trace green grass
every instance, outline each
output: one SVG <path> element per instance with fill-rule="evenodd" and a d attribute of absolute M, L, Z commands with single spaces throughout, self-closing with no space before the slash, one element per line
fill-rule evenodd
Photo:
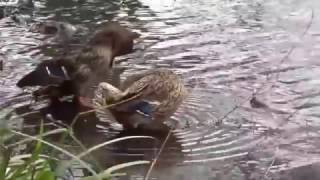
<path fill-rule="evenodd" d="M 0 180 L 54 180 L 60 177 L 65 177 L 68 171 L 72 169 L 72 165 L 75 163 L 79 165 L 84 169 L 90 173 L 90 176 L 82 177 L 82 180 L 109 180 L 116 176 L 122 176 L 126 174 L 119 171 L 132 166 L 149 164 L 149 161 L 135 161 L 121 164 L 102 170 L 94 165 L 82 160 L 83 157 L 100 148 L 113 143 L 130 139 L 153 138 L 148 136 L 130 136 L 111 140 L 97 145 L 87 150 L 73 135 L 72 128 L 62 128 L 44 132 L 43 123 L 41 123 L 39 133 L 37 136 L 32 136 L 16 130 L 4 128 L 0 130 Z M 63 148 L 45 140 L 45 137 L 63 132 L 63 136 L 60 141 L 62 145 L 66 137 L 71 137 L 75 143 L 77 143 L 82 150 L 82 152 L 78 154 L 74 154 Z M 17 147 L 31 144 L 32 150 L 30 153 L 22 154 L 24 153 L 19 154 L 14 151 Z M 63 154 L 70 158 L 67 160 L 56 159 L 58 154 Z M 9 139 L 15 139 L 12 141 Z"/>

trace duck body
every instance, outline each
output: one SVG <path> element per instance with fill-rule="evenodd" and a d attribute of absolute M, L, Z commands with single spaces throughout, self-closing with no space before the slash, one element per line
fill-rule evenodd
<path fill-rule="evenodd" d="M 78 30 L 78 26 L 73 25 L 66 22 L 62 22 L 50 20 L 46 21 L 40 22 L 35 22 L 35 23 L 31 25 L 29 30 L 32 32 L 35 32 L 45 34 L 55 34 L 62 31 L 66 31 L 66 29 L 69 33 L 70 34 L 74 33 Z"/>
<path fill-rule="evenodd" d="M 13 21 L 19 23 L 17 24 L 22 24 L 26 25 L 27 24 L 31 21 L 34 8 L 34 2 L 31 0 L 19 0 L 17 1 L 12 2 L 8 1 L 3 1 L 6 2 L 7 2 L 7 4 L 0 7 L 0 19 L 7 17 L 10 17 Z"/>
<path fill-rule="evenodd" d="M 68 87 L 70 93 L 65 95 L 73 94 L 78 95 L 83 94 L 87 91 L 87 87 L 85 87 L 85 84 L 90 82 L 101 76 L 101 81 L 102 79 L 102 75 L 106 75 L 110 67 L 112 62 L 111 51 L 108 47 L 88 47 L 83 49 L 78 56 L 74 57 L 73 56 L 51 60 L 44 61 L 37 66 L 35 70 L 31 72 L 18 81 L 17 85 L 18 87 L 31 86 L 48 86 L 52 87 L 57 86 L 57 88 L 64 89 Z M 107 76 L 103 76 L 104 79 Z M 63 92 L 67 92 L 65 89 Z M 104 48 L 103 50 L 99 48 Z"/>
<path fill-rule="evenodd" d="M 46 21 L 42 21 L 33 23 L 28 30 L 35 33 L 39 33 L 53 36 L 53 40 L 62 42 L 66 43 L 72 40 L 75 35 L 81 33 L 85 32 L 88 30 L 86 28 L 80 25 L 74 25 L 67 22 L 57 21 L 52 20 L 48 20 Z"/>
<path fill-rule="evenodd" d="M 110 112 L 115 119 L 126 128 L 136 128 L 140 126 L 152 126 L 161 124 L 170 118 L 184 100 L 187 94 L 187 92 L 183 82 L 173 71 L 165 69 L 159 69 L 155 70 L 151 70 L 143 73 L 137 74 L 125 80 L 122 84 L 120 89 L 117 88 L 105 82 L 99 84 L 98 88 L 95 93 L 94 102 L 99 110 L 96 115 L 99 115 Z M 109 109 L 103 109 L 103 106 L 111 106 Z"/>
<path fill-rule="evenodd" d="M 53 98 L 69 95 L 88 97 L 93 96 L 93 87 L 98 85 L 99 83 L 108 79 L 113 67 L 113 61 L 115 56 L 122 55 L 129 51 L 130 53 L 133 48 L 133 42 L 134 36 L 132 36 L 132 32 L 119 25 L 115 28 L 115 23 L 105 24 L 102 28 L 99 28 L 89 40 L 85 47 L 81 49 L 78 53 L 70 54 L 65 55 L 65 56 L 42 62 L 31 72 L 18 81 L 17 86 L 21 88 L 27 86 L 42 86 L 42 88 L 35 92 L 35 95 L 46 95 Z"/>

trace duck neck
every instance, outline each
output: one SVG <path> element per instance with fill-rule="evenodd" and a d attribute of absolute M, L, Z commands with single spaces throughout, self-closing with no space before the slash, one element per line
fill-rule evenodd
<path fill-rule="evenodd" d="M 112 47 L 110 46 L 100 45 L 98 45 L 94 47 L 94 49 L 96 53 L 101 59 L 99 62 L 99 66 L 102 65 L 100 66 L 112 68 L 113 66 L 113 57 L 114 59 L 113 54 Z"/>
<path fill-rule="evenodd" d="M 108 104 L 119 102 L 118 101 L 124 96 L 124 92 L 123 92 L 119 89 L 111 84 L 110 84 L 106 82 L 102 82 L 104 83 L 100 83 L 98 87 L 98 92 L 100 92 L 103 96 L 104 100 L 105 98 Z"/>

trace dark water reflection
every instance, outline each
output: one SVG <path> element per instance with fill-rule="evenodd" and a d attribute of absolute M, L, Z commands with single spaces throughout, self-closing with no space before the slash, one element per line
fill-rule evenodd
<path fill-rule="evenodd" d="M 116 20 L 142 34 L 143 40 L 137 44 L 135 53 L 119 58 L 122 66 L 126 67 L 123 77 L 140 70 L 161 67 L 173 69 L 184 77 L 187 85 L 192 89 L 192 95 L 173 117 L 184 123 L 184 128 L 175 130 L 152 175 L 160 179 L 300 179 L 319 179 L 319 134 L 320 130 L 319 111 L 319 61 L 319 13 L 320 3 L 315 0 L 306 1 L 290 0 L 273 0 L 269 1 L 243 0 L 215 1 L 178 0 L 154 1 L 150 0 L 132 1 L 55 1 L 36 1 L 35 20 L 46 19 L 63 20 L 93 29 L 96 24 L 109 20 Z M 10 119 L 26 113 L 24 121 L 18 118 L 9 122 L 29 133 L 36 133 L 33 127 L 38 125 L 38 119 L 45 116 L 45 112 L 50 112 L 58 119 L 70 120 L 78 110 L 71 104 L 54 104 L 50 106 L 30 104 L 30 97 L 14 86 L 18 79 L 42 60 L 49 58 L 46 50 L 37 47 L 42 43 L 45 36 L 29 32 L 25 26 L 19 26 L 3 18 L 0 22 L 0 55 L 5 58 L 4 69 L 0 74 L 1 78 L 0 97 L 2 110 L 0 115 Z M 75 134 L 85 146 L 90 147 L 110 139 L 130 135 L 152 135 L 158 140 L 131 140 L 102 148 L 93 153 L 101 166 L 106 167 L 119 163 L 135 160 L 153 159 L 167 132 L 110 132 L 103 123 L 98 121 L 93 115 L 80 120 L 76 125 Z M 257 99 L 265 104 L 262 108 L 252 108 L 248 100 L 258 89 Z M 137 179 L 145 174 L 147 167 L 141 166 L 128 170 Z M 57 128 L 57 123 L 47 122 L 48 128 Z M 292 47 L 295 47 L 288 58 L 283 59 Z M 311 26 L 303 37 L 302 35 L 311 22 Z M 224 122 L 217 123 L 222 117 Z M 42 108 L 41 113 L 35 112 Z M 312 11 L 314 16 L 311 21 Z"/>

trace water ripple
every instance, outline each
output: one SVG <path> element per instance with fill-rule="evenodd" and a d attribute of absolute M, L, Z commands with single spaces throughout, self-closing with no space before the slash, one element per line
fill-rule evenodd
<path fill-rule="evenodd" d="M 35 20 L 51 19 L 60 20 L 89 27 L 111 19 L 116 20 L 142 34 L 143 41 L 136 44 L 135 53 L 117 59 L 120 65 L 126 67 L 122 79 L 138 71 L 154 68 L 165 67 L 173 70 L 183 77 L 190 91 L 190 95 L 172 118 L 180 123 L 179 129 L 174 130 L 172 138 L 159 161 L 159 169 L 154 169 L 154 176 L 162 179 L 206 179 L 210 177 L 218 179 L 232 179 L 234 173 L 246 180 L 250 177 L 263 178 L 270 173 L 280 176 L 278 172 L 285 171 L 290 175 L 291 170 L 304 174 L 303 168 L 319 162 L 319 144 L 317 140 L 320 134 L 318 89 L 319 79 L 319 17 L 315 16 L 310 29 L 303 38 L 301 35 L 310 20 L 310 7 L 314 7 L 314 14 L 317 15 L 320 4 L 316 1 L 275 0 L 267 1 L 240 0 L 236 1 L 210 1 L 174 0 L 158 1 L 144 0 L 140 1 L 131 0 L 119 2 L 95 1 L 78 2 L 70 1 L 38 1 L 34 16 Z M 35 113 L 39 108 L 43 108 L 44 104 L 33 104 L 28 90 L 24 92 L 15 86 L 16 81 L 43 60 L 51 58 L 46 51 L 40 47 L 48 37 L 27 31 L 27 27 L 17 25 L 6 18 L 0 20 L 0 53 L 4 63 L 4 70 L 0 72 L 1 81 L 0 90 L 1 114 L 8 118 L 17 118 L 19 114 L 30 118 L 19 127 L 25 127 L 28 132 L 38 124 L 29 125 L 29 121 L 37 119 L 40 115 Z M 135 141 L 104 148 L 94 154 L 106 166 L 133 160 L 152 159 L 158 150 L 162 137 L 156 142 Z M 114 136 L 128 135 L 124 132 L 111 132 L 103 122 L 84 121 L 78 125 L 78 136 L 88 147 L 103 142 Z M 247 101 L 257 89 L 262 89 L 256 94 L 256 98 L 266 104 L 265 108 L 253 108 Z M 288 57 L 284 58 L 293 47 L 295 47 Z M 224 171 L 223 175 L 215 173 Z M 19 125 L 20 121 L 12 121 Z M 51 121 L 48 126 L 53 126 Z"/>

